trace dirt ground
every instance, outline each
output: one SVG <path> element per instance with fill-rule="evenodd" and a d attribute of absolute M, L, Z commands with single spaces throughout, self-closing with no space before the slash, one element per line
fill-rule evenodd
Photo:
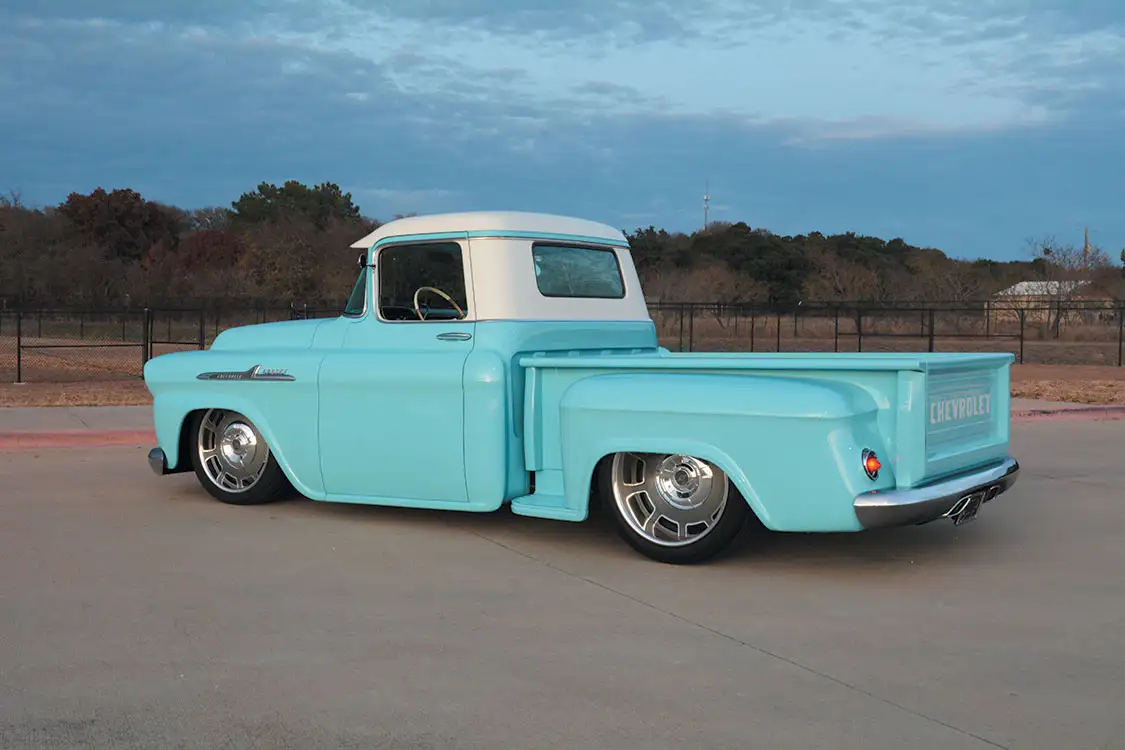
<path fill-rule="evenodd" d="M 1103 366 L 1018 364 L 1011 367 L 1011 379 L 1013 384 L 1027 382 L 1058 381 L 1093 382 L 1125 382 L 1125 367 Z"/>
<path fill-rule="evenodd" d="M 1105 366 L 1047 365 L 1013 365 L 1011 373 L 1012 395 L 1017 397 L 1102 405 L 1125 404 L 1125 368 Z M 0 384 L 0 406 L 87 406 L 110 405 L 148 405 L 152 403 L 151 396 L 140 379 L 128 379 L 102 382 Z"/>

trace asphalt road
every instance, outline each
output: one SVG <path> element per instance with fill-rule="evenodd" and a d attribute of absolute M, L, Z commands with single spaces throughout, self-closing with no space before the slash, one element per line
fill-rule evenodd
<path fill-rule="evenodd" d="M 301 499 L 259 508 L 226 507 L 205 495 L 190 476 L 155 478 L 144 463 L 147 446 L 0 452 L 0 748 L 630 748 L 1045 748 L 1125 748 L 1125 422 L 1036 422 L 1015 427 L 1014 451 L 1025 467 L 1019 484 L 961 530 L 945 524 L 855 536 L 749 535 L 732 555 L 712 565 L 684 568 L 658 565 L 632 553 L 604 521 L 581 525 L 496 515 L 472 516 L 318 504 Z"/>

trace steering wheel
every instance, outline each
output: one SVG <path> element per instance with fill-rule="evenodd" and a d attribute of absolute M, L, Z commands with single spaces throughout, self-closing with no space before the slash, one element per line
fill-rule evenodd
<path fill-rule="evenodd" d="M 429 286 L 422 286 L 417 289 L 413 297 L 414 309 L 420 320 L 427 320 L 420 309 L 419 296 L 422 291 L 431 291 L 442 297 L 450 303 L 456 310 L 458 314 L 458 319 L 464 318 L 464 312 L 450 295 L 440 289 Z"/>

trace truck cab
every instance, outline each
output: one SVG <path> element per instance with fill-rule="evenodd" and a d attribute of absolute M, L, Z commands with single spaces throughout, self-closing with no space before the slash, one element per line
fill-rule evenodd
<path fill-rule="evenodd" d="M 963 523 L 1014 482 L 1019 466 L 1008 455 L 1008 355 L 757 354 L 673 353 L 660 347 L 625 236 L 611 226 L 576 218 L 517 212 L 472 212 L 395 220 L 352 244 L 362 251 L 357 279 L 346 307 L 337 318 L 264 324 L 224 330 L 207 351 L 173 353 L 150 360 L 145 369 L 159 445 L 149 456 L 157 474 L 194 470 L 206 490 L 225 503 L 250 504 L 274 500 L 290 486 L 313 500 L 479 512 L 509 507 L 517 514 L 562 521 L 585 521 L 592 497 L 603 500 L 623 536 L 637 551 L 664 562 L 700 562 L 726 547 L 751 515 L 776 531 L 852 531 L 948 518 Z"/>
<path fill-rule="evenodd" d="M 533 352 L 580 352 L 588 350 L 656 353 L 658 340 L 622 233 L 591 222 L 506 214 L 472 214 L 446 216 L 441 223 L 414 218 L 386 226 L 352 245 L 365 250 L 365 261 L 345 315 L 319 328 L 313 348 L 326 351 L 319 367 L 321 452 L 324 491 L 335 497 L 369 497 L 369 470 L 385 475 L 380 495 L 435 507 L 489 510 L 525 491 L 531 478 L 519 461 L 523 406 L 523 372 L 518 357 Z M 423 446 L 431 470 L 402 472 L 401 467 L 418 463 L 418 447 Z"/>

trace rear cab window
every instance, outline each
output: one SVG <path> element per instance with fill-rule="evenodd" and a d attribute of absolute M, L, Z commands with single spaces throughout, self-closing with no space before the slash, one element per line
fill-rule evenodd
<path fill-rule="evenodd" d="M 532 250 L 536 280 L 539 291 L 544 297 L 620 299 L 625 297 L 624 282 L 616 252 L 609 248 L 540 243 L 533 243 Z"/>

